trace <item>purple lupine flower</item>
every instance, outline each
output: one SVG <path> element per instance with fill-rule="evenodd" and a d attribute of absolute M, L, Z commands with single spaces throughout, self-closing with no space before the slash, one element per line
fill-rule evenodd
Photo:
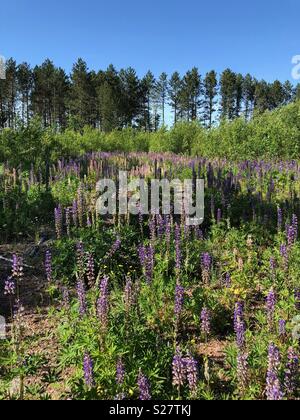
<path fill-rule="evenodd" d="M 49 249 L 46 251 L 45 258 L 45 269 L 47 281 L 50 283 L 52 280 L 52 255 L 50 250 Z"/>
<path fill-rule="evenodd" d="M 210 276 L 212 261 L 212 259 L 209 253 L 207 252 L 206 252 L 202 254 L 201 258 L 202 276 L 202 277 L 204 284 L 208 285 L 210 280 Z"/>
<path fill-rule="evenodd" d="M 276 303 L 276 295 L 273 289 L 271 289 L 271 290 L 267 296 L 266 301 L 266 306 L 267 314 L 268 324 L 271 330 L 274 320 L 275 307 Z"/>
<path fill-rule="evenodd" d="M 110 260 L 116 253 L 120 248 L 121 246 L 121 239 L 118 237 L 117 237 L 111 248 L 105 257 L 104 256 L 104 261 Z"/>
<path fill-rule="evenodd" d="M 154 244 L 156 239 L 156 220 L 155 215 L 151 215 L 153 216 L 151 217 L 149 223 L 150 235 L 151 243 Z"/>
<path fill-rule="evenodd" d="M 153 245 L 150 245 L 146 247 L 144 246 L 139 246 L 138 251 L 140 262 L 144 272 L 146 279 L 147 283 L 150 284 L 152 280 L 153 276 L 154 264 L 154 250 L 152 246 Z"/>
<path fill-rule="evenodd" d="M 79 279 L 82 280 L 84 279 L 85 269 L 85 265 L 84 250 L 82 241 L 81 241 L 77 243 L 76 248 L 77 269 Z"/>
<path fill-rule="evenodd" d="M 175 249 L 176 259 L 175 257 L 176 265 L 176 269 L 178 273 L 180 272 L 181 268 L 182 259 L 181 248 L 181 231 L 180 227 L 176 222 L 175 229 Z"/>
<path fill-rule="evenodd" d="M 79 304 L 79 313 L 82 318 L 86 313 L 87 309 L 86 298 L 85 286 L 82 280 L 80 278 L 77 283 L 77 293 Z"/>
<path fill-rule="evenodd" d="M 160 213 L 158 216 L 157 214 L 157 235 L 159 239 L 162 239 L 164 232 L 165 229 L 164 220 Z"/>
<path fill-rule="evenodd" d="M 283 213 L 281 208 L 278 208 L 277 213 L 277 217 L 278 231 L 279 233 L 282 229 L 283 223 Z"/>
<path fill-rule="evenodd" d="M 18 282 L 22 280 L 23 276 L 23 259 L 15 254 L 13 255 L 12 272 L 12 278 L 16 279 Z"/>
<path fill-rule="evenodd" d="M 13 296 L 15 294 L 15 290 L 16 288 L 15 283 L 11 277 L 10 277 L 5 281 L 4 288 L 4 295 L 11 296 Z"/>
<path fill-rule="evenodd" d="M 296 241 L 298 237 L 298 217 L 294 214 L 293 213 L 292 220 L 292 226 L 294 233 L 294 241 Z"/>
<path fill-rule="evenodd" d="M 130 309 L 133 303 L 134 296 L 133 295 L 133 286 L 131 278 L 128 275 L 126 278 L 126 282 L 125 286 L 124 295 L 125 307 L 127 313 Z"/>
<path fill-rule="evenodd" d="M 231 277 L 230 273 L 227 272 L 225 275 L 225 279 L 224 283 L 226 288 L 230 288 L 231 286 Z"/>
<path fill-rule="evenodd" d="M 280 353 L 278 348 L 272 343 L 269 347 L 268 356 L 268 368 L 266 382 L 266 394 L 267 400 L 283 400 L 283 391 L 282 393 L 278 372 L 280 365 Z"/>
<path fill-rule="evenodd" d="M 294 293 L 295 301 L 295 306 L 298 311 L 300 311 L 300 288 L 296 288 Z"/>
<path fill-rule="evenodd" d="M 175 300 L 174 311 L 176 319 L 178 320 L 181 313 L 184 301 L 184 295 L 185 291 L 183 287 L 179 284 L 176 284 L 175 291 Z"/>
<path fill-rule="evenodd" d="M 55 217 L 55 227 L 56 231 L 57 239 L 61 239 L 62 235 L 63 221 L 63 215 L 62 208 L 60 205 L 56 208 L 55 209 L 54 213 Z"/>
<path fill-rule="evenodd" d="M 172 374 L 173 378 L 172 380 L 173 386 L 178 387 L 178 391 L 184 384 L 186 379 L 186 364 L 184 359 L 179 348 L 177 348 L 176 351 L 172 364 Z"/>
<path fill-rule="evenodd" d="M 125 367 L 123 362 L 121 358 L 119 358 L 117 362 L 116 371 L 116 382 L 118 386 L 122 386 L 124 384 L 125 374 Z"/>
<path fill-rule="evenodd" d="M 87 277 L 90 288 L 91 287 L 94 285 L 95 281 L 95 267 L 94 258 L 92 254 L 93 253 L 87 253 Z"/>
<path fill-rule="evenodd" d="M 248 355 L 248 354 L 241 352 L 239 352 L 237 358 L 237 376 L 238 384 L 242 391 L 243 392 L 247 389 L 248 383 L 249 377 L 248 379 L 249 374 Z"/>
<path fill-rule="evenodd" d="M 147 377 L 140 371 L 138 377 L 137 383 L 139 388 L 139 399 L 142 400 L 151 400 L 151 394 L 149 381 Z"/>
<path fill-rule="evenodd" d="M 299 357 L 295 350 L 291 347 L 288 351 L 286 368 L 285 370 L 284 385 L 285 395 L 290 398 L 293 397 L 294 393 L 296 392 L 299 380 Z"/>
<path fill-rule="evenodd" d="M 151 244 L 150 246 L 146 248 L 146 255 L 145 268 L 146 280 L 149 285 L 151 283 L 153 278 L 154 262 L 154 249 Z"/>
<path fill-rule="evenodd" d="M 284 244 L 283 243 L 280 247 L 280 253 L 283 259 L 284 267 L 285 270 L 288 270 L 289 264 L 289 258 L 287 246 Z"/>
<path fill-rule="evenodd" d="M 89 388 L 93 388 L 94 384 L 93 362 L 89 353 L 87 351 L 84 356 L 83 368 L 85 385 Z"/>
<path fill-rule="evenodd" d="M 280 319 L 278 324 L 279 328 L 279 335 L 282 339 L 283 338 L 286 336 L 286 321 L 284 319 Z"/>
<path fill-rule="evenodd" d="M 66 226 L 67 233 L 68 237 L 70 237 L 71 223 L 71 213 L 70 215 L 71 211 L 69 207 L 65 209 Z"/>
<path fill-rule="evenodd" d="M 294 244 L 295 240 L 295 231 L 293 226 L 289 226 L 288 229 L 287 234 L 287 238 L 288 246 L 290 247 Z"/>
<path fill-rule="evenodd" d="M 201 313 L 201 331 L 203 335 L 203 336 L 207 337 L 210 335 L 211 331 L 211 317 L 210 312 L 207 308 L 203 308 L 202 312 Z"/>
<path fill-rule="evenodd" d="M 185 366 L 187 378 L 188 383 L 190 392 L 194 394 L 196 392 L 198 383 L 198 364 L 196 360 L 191 356 L 188 356 L 185 360 Z"/>
<path fill-rule="evenodd" d="M 98 317 L 101 323 L 101 328 L 105 329 L 107 325 L 108 320 L 109 300 L 108 302 L 109 292 L 109 288 L 108 290 L 109 283 L 109 279 L 106 275 L 101 281 L 100 286 L 100 292 L 99 297 L 97 303 L 97 311 Z"/>
<path fill-rule="evenodd" d="M 234 318 L 234 328 L 236 335 L 236 339 L 237 345 L 240 349 L 244 347 L 245 341 L 245 332 L 244 311 L 244 306 L 242 302 L 238 302 L 236 305 L 235 309 Z"/>

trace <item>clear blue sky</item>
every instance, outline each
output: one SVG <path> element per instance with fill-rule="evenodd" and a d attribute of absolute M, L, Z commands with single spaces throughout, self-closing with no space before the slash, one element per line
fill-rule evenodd
<path fill-rule="evenodd" d="M 7 57 L 14 57 L 18 62 L 27 61 L 33 65 L 38 64 L 48 57 L 58 65 L 69 71 L 78 57 L 85 58 L 90 69 L 106 68 L 112 62 L 117 68 L 133 66 L 142 76 L 149 68 L 157 75 L 163 71 L 170 73 L 177 70 L 182 73 L 193 66 L 197 66 L 202 74 L 211 69 L 215 69 L 219 72 L 228 67 L 243 73 L 249 72 L 259 78 L 264 78 L 270 81 L 278 78 L 282 80 L 291 79 L 291 57 L 300 53 L 300 0 L 253 0 L 249 1 L 227 0 L 153 0 L 149 1 L 137 0 L 52 0 L 48 2 L 35 0 L 10 0 L 1 2 L 0 17 L 0 55 Z"/>

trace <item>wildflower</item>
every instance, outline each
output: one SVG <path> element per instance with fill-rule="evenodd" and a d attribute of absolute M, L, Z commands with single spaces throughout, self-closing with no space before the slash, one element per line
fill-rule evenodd
<path fill-rule="evenodd" d="M 10 277 L 5 281 L 4 288 L 4 295 L 6 295 L 11 296 L 15 294 L 15 283 L 11 277 Z"/>
<path fill-rule="evenodd" d="M 266 388 L 266 395 L 268 400 L 283 400 L 283 395 L 279 378 L 278 373 L 279 368 L 280 364 L 280 355 L 279 350 L 273 343 L 269 345 L 268 358 L 268 367 L 266 383 L 267 383 Z"/>
<path fill-rule="evenodd" d="M 212 261 L 212 259 L 209 253 L 208 254 L 207 252 L 202 254 L 201 259 L 202 273 L 202 277 L 204 284 L 209 285 L 211 267 Z"/>
<path fill-rule="evenodd" d="M 176 348 L 176 353 L 173 359 L 172 366 L 173 381 L 173 385 L 178 387 L 178 389 L 183 386 L 186 378 L 186 366 L 184 358 L 183 358 L 179 348 Z"/>
<path fill-rule="evenodd" d="M 87 308 L 86 303 L 86 296 L 85 287 L 83 281 L 79 279 L 77 283 L 77 294 L 79 302 L 79 313 L 82 318 L 86 313 Z"/>
<path fill-rule="evenodd" d="M 201 330 L 202 334 L 206 337 L 210 335 L 211 329 L 210 313 L 208 309 L 206 308 L 204 308 L 201 313 Z"/>
<path fill-rule="evenodd" d="M 249 371 L 248 373 L 249 368 L 248 361 L 248 354 L 241 352 L 239 352 L 237 358 L 237 376 L 238 384 L 242 391 L 243 392 L 247 389 L 248 383 L 249 377 L 248 379 Z"/>
<path fill-rule="evenodd" d="M 17 280 L 20 281 L 22 280 L 23 276 L 23 262 L 22 258 L 14 254 L 13 256 L 12 273 L 12 277 Z"/>
<path fill-rule="evenodd" d="M 279 335 L 282 339 L 283 338 L 286 336 L 286 321 L 284 319 L 280 319 L 278 324 L 279 326 Z"/>
<path fill-rule="evenodd" d="M 185 360 L 185 366 L 188 384 L 189 386 L 190 392 L 194 394 L 196 392 L 198 383 L 198 364 L 196 360 L 191 356 L 188 356 Z"/>
<path fill-rule="evenodd" d="M 71 217 L 70 213 L 71 211 L 69 207 L 68 208 L 67 207 L 65 211 L 66 223 L 66 228 L 68 237 L 70 237 L 71 223 Z"/>
<path fill-rule="evenodd" d="M 61 239 L 62 235 L 63 220 L 62 209 L 60 205 L 56 208 L 55 209 L 54 213 L 55 219 L 55 227 L 56 231 L 57 239 Z"/>
<path fill-rule="evenodd" d="M 297 384 L 299 380 L 299 357 L 293 348 L 288 349 L 288 359 L 285 371 L 284 384 L 285 393 L 287 397 L 292 397 L 294 394 L 297 388 Z"/>
<path fill-rule="evenodd" d="M 85 383 L 88 388 L 92 388 L 94 385 L 94 379 L 93 366 L 93 362 L 89 354 L 89 353 L 86 352 L 84 358 L 83 366 L 84 376 Z"/>
<path fill-rule="evenodd" d="M 284 267 L 285 270 L 288 270 L 289 262 L 289 257 L 287 247 L 285 244 L 282 244 L 280 247 L 280 253 L 283 259 Z"/>
<path fill-rule="evenodd" d="M 108 298 L 109 294 L 108 287 L 109 278 L 106 276 L 101 280 L 100 287 L 100 292 L 99 297 L 97 303 L 97 311 L 98 317 L 101 323 L 102 328 L 106 329 L 108 318 L 108 313 L 109 305 Z"/>
<path fill-rule="evenodd" d="M 153 278 L 154 262 L 154 250 L 152 246 L 153 245 L 151 245 L 147 247 L 143 246 L 139 246 L 138 251 L 140 262 L 144 272 L 146 279 L 147 283 L 149 284 L 151 283 Z"/>
<path fill-rule="evenodd" d="M 92 254 L 91 253 L 87 253 L 87 277 L 90 288 L 91 287 L 94 285 L 95 281 L 95 267 L 94 258 Z"/>
<path fill-rule="evenodd" d="M 276 296 L 274 290 L 272 289 L 269 293 L 266 299 L 266 306 L 267 312 L 268 324 L 270 328 L 271 329 L 273 325 L 275 308 L 276 302 Z"/>
<path fill-rule="evenodd" d="M 177 223 L 175 226 L 175 247 L 176 259 L 175 257 L 176 263 L 176 269 L 178 273 L 180 272 L 181 268 L 182 259 L 181 248 L 181 232 L 180 227 Z"/>
<path fill-rule="evenodd" d="M 225 286 L 226 288 L 230 288 L 231 286 L 231 277 L 230 273 L 226 273 L 225 276 Z"/>
<path fill-rule="evenodd" d="M 138 377 L 137 384 L 138 382 L 139 392 L 140 393 L 139 398 L 141 400 L 151 400 L 150 386 L 148 378 L 140 371 Z"/>
<path fill-rule="evenodd" d="M 175 293 L 175 300 L 174 311 L 177 321 L 181 313 L 184 301 L 184 289 L 180 284 L 176 284 Z"/>
<path fill-rule="evenodd" d="M 123 362 L 121 358 L 119 358 L 117 363 L 116 372 L 116 381 L 117 385 L 122 386 L 124 382 L 125 374 L 125 368 Z"/>
<path fill-rule="evenodd" d="M 77 256 L 76 255 L 77 262 L 77 266 L 78 278 L 83 281 L 85 272 L 84 254 L 84 250 L 82 241 L 79 241 L 76 246 L 77 250 L 76 252 Z"/>
<path fill-rule="evenodd" d="M 235 309 L 234 318 L 234 329 L 236 334 L 236 338 L 237 346 L 240 348 L 244 347 L 245 341 L 245 333 L 244 312 L 244 308 L 243 303 L 239 302 L 236 305 Z"/>

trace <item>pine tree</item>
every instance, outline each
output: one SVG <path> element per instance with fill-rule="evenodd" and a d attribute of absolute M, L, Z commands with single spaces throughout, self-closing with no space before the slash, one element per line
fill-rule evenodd
<path fill-rule="evenodd" d="M 76 123 L 81 129 L 86 125 L 91 125 L 96 126 L 96 117 L 97 113 L 96 108 L 96 91 L 94 83 L 95 75 L 88 71 L 87 64 L 81 59 L 78 60 L 73 67 L 71 75 L 71 83 L 69 106 L 71 117 L 77 121 Z"/>
<path fill-rule="evenodd" d="M 235 81 L 235 116 L 238 117 L 240 116 L 242 109 L 243 93 L 243 89 L 244 79 L 242 75 L 243 74 L 236 74 Z"/>
<path fill-rule="evenodd" d="M 176 124 L 178 119 L 178 114 L 180 102 L 180 95 L 182 88 L 182 81 L 179 73 L 178 72 L 174 72 L 170 79 L 168 93 L 170 101 L 169 104 L 173 110 L 174 114 L 174 124 Z"/>
<path fill-rule="evenodd" d="M 217 89 L 218 83 L 217 79 L 217 75 L 215 71 L 210 71 L 212 72 L 207 73 L 204 82 L 204 108 L 203 117 L 204 123 L 207 127 L 211 128 L 213 124 L 213 116 L 216 110 L 215 106 L 216 106 L 217 102 L 216 97 L 218 92 Z"/>
<path fill-rule="evenodd" d="M 156 82 L 153 74 L 149 70 L 143 79 L 142 78 L 141 85 L 141 124 L 140 122 L 141 127 L 145 129 L 145 131 L 152 131 L 152 126 L 151 109 L 153 94 L 155 87 Z"/>
<path fill-rule="evenodd" d="M 29 64 L 27 63 L 23 63 L 18 66 L 17 74 L 18 86 L 19 95 L 19 99 L 21 103 L 21 119 L 26 126 L 29 122 L 30 116 L 30 98 L 33 86 L 33 74 Z"/>
<path fill-rule="evenodd" d="M 162 111 L 162 124 L 165 125 L 165 108 L 167 100 L 168 90 L 168 77 L 167 75 L 164 71 L 160 76 L 157 82 L 156 86 L 156 90 L 158 102 L 160 107 Z"/>
<path fill-rule="evenodd" d="M 221 117 L 226 119 L 232 120 L 236 114 L 236 74 L 229 69 L 227 69 L 222 73 L 220 81 L 221 99 Z"/>
<path fill-rule="evenodd" d="M 248 120 L 251 116 L 253 112 L 254 106 L 255 96 L 256 80 L 249 74 L 248 74 L 244 77 L 243 86 L 243 98 L 245 109 L 244 111 L 245 115 L 245 119 Z"/>
<path fill-rule="evenodd" d="M 125 69 L 127 70 L 122 69 L 119 74 L 121 84 L 122 100 L 121 107 L 121 111 L 123 118 L 123 125 L 127 127 L 134 126 L 137 118 L 138 118 L 140 110 L 140 99 L 141 89 L 140 82 L 135 70 L 132 68 Z"/>
<path fill-rule="evenodd" d="M 6 63 L 6 78 L 5 82 L 6 86 L 7 102 L 7 123 L 9 128 L 15 128 L 15 126 L 17 115 L 17 109 L 16 111 L 17 103 L 18 88 L 17 79 L 17 65 L 15 60 L 9 59 Z"/>

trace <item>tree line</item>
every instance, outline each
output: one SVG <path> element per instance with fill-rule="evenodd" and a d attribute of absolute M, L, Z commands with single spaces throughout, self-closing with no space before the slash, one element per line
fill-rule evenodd
<path fill-rule="evenodd" d="M 149 132 L 156 131 L 167 123 L 167 114 L 171 108 L 174 123 L 181 121 L 198 121 L 204 126 L 210 128 L 222 119 L 231 120 L 241 116 L 248 120 L 256 113 L 262 113 L 290 103 L 300 96 L 300 84 L 296 88 L 288 81 L 283 83 L 277 80 L 272 83 L 257 79 L 249 74 L 243 75 L 228 69 L 219 75 L 213 70 L 202 76 L 196 67 L 188 71 L 182 76 L 176 71 L 170 77 L 164 72 L 157 79 L 150 70 L 142 79 L 132 67 L 118 71 L 112 64 L 106 70 L 90 71 L 85 60 L 79 59 L 74 65 L 69 76 L 64 69 L 55 66 L 53 62 L 48 59 L 40 65 L 33 68 L 27 63 L 17 64 L 13 58 L 6 61 L 6 80 L 0 80 L 0 128 L 14 128 L 20 124 L 27 125 L 33 117 L 40 117 L 45 127 L 52 126 L 62 130 L 68 127 L 79 130 L 87 125 L 105 132 L 128 127 L 132 127 Z"/>

